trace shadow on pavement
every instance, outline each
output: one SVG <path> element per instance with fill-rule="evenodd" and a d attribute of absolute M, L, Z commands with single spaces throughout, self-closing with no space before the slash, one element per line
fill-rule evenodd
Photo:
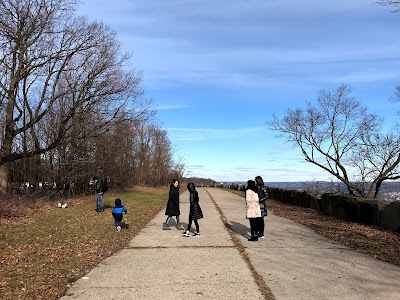
<path fill-rule="evenodd" d="M 241 235 L 247 238 L 251 237 L 250 236 L 249 231 L 250 233 L 250 228 L 240 223 L 238 223 L 234 221 L 230 221 L 230 226 L 232 230 L 236 233 Z"/>

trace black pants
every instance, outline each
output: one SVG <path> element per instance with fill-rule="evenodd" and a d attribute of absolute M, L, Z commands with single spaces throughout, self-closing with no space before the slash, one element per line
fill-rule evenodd
<path fill-rule="evenodd" d="M 165 223 L 168 224 L 172 217 L 173 216 L 168 216 Z M 179 224 L 180 223 L 179 220 L 179 216 L 176 216 L 176 223 Z"/>
<path fill-rule="evenodd" d="M 257 218 L 258 220 L 258 234 L 259 236 L 264 235 L 264 230 L 265 226 L 264 217 Z"/>
<path fill-rule="evenodd" d="M 189 214 L 189 220 L 188 224 L 187 231 L 190 231 L 192 223 L 192 221 L 194 221 L 197 233 L 201 232 L 199 230 L 199 225 L 197 220 L 192 218 L 191 214 L 190 216 Z"/>
<path fill-rule="evenodd" d="M 259 218 L 249 218 L 250 224 L 250 228 L 251 236 L 254 237 L 258 235 L 259 229 Z"/>

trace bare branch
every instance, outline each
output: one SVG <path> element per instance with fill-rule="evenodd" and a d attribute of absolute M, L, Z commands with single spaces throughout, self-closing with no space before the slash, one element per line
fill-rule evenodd
<path fill-rule="evenodd" d="M 400 1 L 385 0 L 381 0 L 374 3 L 379 5 L 386 6 L 391 6 L 396 7 L 391 11 L 394 13 L 400 12 Z"/>
<path fill-rule="evenodd" d="M 320 91 L 315 104 L 307 103 L 307 109 L 289 109 L 284 118 L 280 119 L 274 116 L 273 121 L 269 123 L 269 127 L 281 137 L 298 146 L 306 160 L 324 170 L 346 184 L 349 192 L 364 197 L 368 194 L 365 189 L 365 185 L 358 183 L 368 181 L 374 183 L 390 177 L 397 173 L 399 147 L 396 137 L 385 139 L 385 143 L 379 139 L 379 132 L 382 121 L 376 115 L 368 113 L 366 108 L 351 96 L 351 88 L 344 84 L 333 91 Z M 355 168 L 359 170 L 359 174 L 355 173 Z M 350 176 L 357 176 L 353 181 Z"/>

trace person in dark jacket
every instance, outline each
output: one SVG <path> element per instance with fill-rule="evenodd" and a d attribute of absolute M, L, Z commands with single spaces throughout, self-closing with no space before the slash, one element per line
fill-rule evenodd
<path fill-rule="evenodd" d="M 93 178 L 94 182 L 93 189 L 96 193 L 97 191 L 96 209 L 94 209 L 98 212 L 102 212 L 104 211 L 102 203 L 103 195 L 102 187 L 103 183 L 102 180 L 96 176 Z"/>
<path fill-rule="evenodd" d="M 127 214 L 127 210 L 126 207 L 123 206 L 120 199 L 118 198 L 116 199 L 115 200 L 115 206 L 112 210 L 112 216 L 114 217 L 114 221 L 117 232 L 121 230 L 121 224 L 123 217 L 123 213 Z"/>
<path fill-rule="evenodd" d="M 267 214 L 267 205 L 268 193 L 264 185 L 264 182 L 261 176 L 256 176 L 255 179 L 256 184 L 257 188 L 257 192 L 259 199 L 261 213 L 261 217 L 258 220 L 258 233 L 257 233 L 259 238 L 264 238 L 265 223 L 264 218 Z"/>
<path fill-rule="evenodd" d="M 195 187 L 194 183 L 190 182 L 191 183 L 188 183 L 187 187 L 190 193 L 189 197 L 190 203 L 189 219 L 188 226 L 186 232 L 182 235 L 185 237 L 189 237 L 190 235 L 190 231 L 192 223 L 193 220 L 194 222 L 196 227 L 196 231 L 193 235 L 197 237 L 200 237 L 200 230 L 198 222 L 199 219 L 203 218 L 203 214 L 201 208 L 199 204 L 199 198 L 198 193 L 195 189 Z"/>
<path fill-rule="evenodd" d="M 176 228 L 180 230 L 184 230 L 184 229 L 181 224 L 179 218 L 180 214 L 179 199 L 179 182 L 177 179 L 173 179 L 171 184 L 170 187 L 168 200 L 166 210 L 164 214 L 168 216 L 166 220 L 163 224 L 163 229 L 166 230 L 170 230 L 169 223 L 169 222 L 174 215 L 176 218 Z"/>

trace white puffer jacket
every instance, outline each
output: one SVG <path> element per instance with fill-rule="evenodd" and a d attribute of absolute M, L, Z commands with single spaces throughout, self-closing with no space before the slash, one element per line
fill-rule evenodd
<path fill-rule="evenodd" d="M 259 201 L 258 194 L 251 190 L 252 189 L 247 189 L 246 192 L 246 216 L 249 220 L 249 218 L 254 218 L 261 217 L 261 213 Z"/>

